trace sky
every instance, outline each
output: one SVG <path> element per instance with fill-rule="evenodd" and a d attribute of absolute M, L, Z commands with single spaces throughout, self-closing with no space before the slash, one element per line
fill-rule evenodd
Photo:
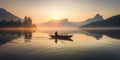
<path fill-rule="evenodd" d="M 34 24 L 35 23 L 40 23 L 48 21 L 54 19 L 58 20 L 61 19 L 67 18 L 71 21 L 81 22 L 86 20 L 86 19 L 94 17 L 97 13 L 101 14 L 104 18 L 105 19 L 114 15 L 120 14 L 120 7 L 119 9 L 120 4 L 120 0 L 0 0 L 0 8 L 3 8 L 19 17 L 24 18 L 24 16 L 28 16 L 32 18 Z"/>

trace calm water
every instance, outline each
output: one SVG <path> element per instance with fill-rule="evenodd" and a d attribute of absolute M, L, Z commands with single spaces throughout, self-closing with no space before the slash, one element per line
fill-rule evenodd
<path fill-rule="evenodd" d="M 0 34 L 0 60 L 120 60 L 120 31 L 118 30 L 112 31 L 108 31 L 106 32 L 105 30 L 99 31 L 83 31 L 78 29 L 76 30 L 70 30 L 58 31 L 61 33 L 66 33 L 73 34 L 73 37 L 71 39 L 67 40 L 55 39 L 50 39 L 52 38 L 48 35 L 50 34 L 52 34 L 56 31 L 54 30 L 37 30 L 36 32 L 26 31 L 28 32 L 14 31 L 1 31 Z"/>

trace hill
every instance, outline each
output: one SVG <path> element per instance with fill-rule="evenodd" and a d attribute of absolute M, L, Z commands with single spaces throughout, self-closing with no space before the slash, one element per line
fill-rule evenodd
<path fill-rule="evenodd" d="M 13 14 L 2 8 L 0 8 L 0 21 L 4 20 L 9 21 L 13 20 L 14 21 L 22 20 L 22 19 L 18 17 Z"/>
<path fill-rule="evenodd" d="M 76 27 L 74 24 L 70 23 L 68 19 L 66 17 L 65 19 L 55 20 L 51 20 L 47 22 L 39 24 L 39 27 Z"/>
<path fill-rule="evenodd" d="M 101 27 L 101 28 L 105 27 L 109 27 L 114 28 L 112 27 L 116 28 L 115 27 L 117 28 L 120 27 L 120 15 L 117 15 L 113 16 L 105 20 L 97 22 L 95 22 L 82 26 L 83 27 L 90 27 L 88 28 L 99 27 L 97 28 Z"/>
<path fill-rule="evenodd" d="M 89 24 L 93 22 L 103 21 L 104 20 L 102 16 L 103 15 L 97 14 L 92 18 L 90 18 L 82 22 L 70 22 L 76 25 L 77 26 L 81 26 Z"/>

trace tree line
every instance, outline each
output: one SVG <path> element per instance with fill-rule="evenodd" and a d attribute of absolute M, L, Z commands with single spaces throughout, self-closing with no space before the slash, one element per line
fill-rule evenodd
<path fill-rule="evenodd" d="M 17 21 L 13 20 L 8 21 L 6 20 L 0 20 L 0 27 L 35 27 L 35 24 L 32 24 L 32 19 L 30 17 L 26 17 L 25 15 L 24 20 L 15 20 Z"/>

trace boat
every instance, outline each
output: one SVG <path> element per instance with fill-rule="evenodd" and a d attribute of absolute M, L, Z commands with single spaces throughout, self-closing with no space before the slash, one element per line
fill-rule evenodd
<path fill-rule="evenodd" d="M 69 39 L 74 35 L 50 35 L 50 37 L 57 39 Z"/>

